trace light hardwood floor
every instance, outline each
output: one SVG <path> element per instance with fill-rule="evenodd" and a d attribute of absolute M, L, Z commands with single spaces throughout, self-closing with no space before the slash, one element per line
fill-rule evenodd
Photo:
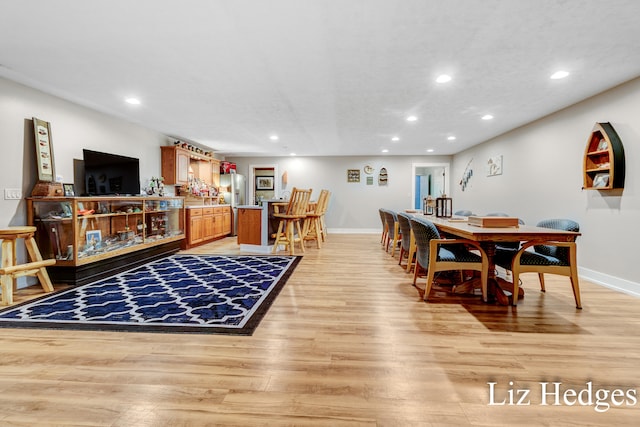
<path fill-rule="evenodd" d="M 535 275 L 524 275 L 525 298 L 516 308 L 482 304 L 479 298 L 457 298 L 438 292 L 430 303 L 423 302 L 411 279 L 379 245 L 379 235 L 331 235 L 322 250 L 309 246 L 303 259 L 252 337 L 191 334 L 155 334 L 11 329 L 0 329 L 0 425 L 129 426 L 392 426 L 637 425 L 640 415 L 640 402 L 618 397 L 624 404 L 599 413 L 594 405 L 541 405 L 541 382 L 559 382 L 561 391 L 576 390 L 587 404 L 589 381 L 593 391 L 620 389 L 630 394 L 640 387 L 640 300 L 582 280 L 583 310 L 576 310 L 567 277 L 548 278 L 546 295 L 541 293 Z M 239 253 L 233 237 L 188 251 L 194 253 Z M 515 405 L 521 394 L 515 390 L 528 390 L 529 405 Z M 28 298 L 31 288 L 17 293 L 16 300 Z M 490 383 L 495 383 L 493 402 L 490 406 Z"/>

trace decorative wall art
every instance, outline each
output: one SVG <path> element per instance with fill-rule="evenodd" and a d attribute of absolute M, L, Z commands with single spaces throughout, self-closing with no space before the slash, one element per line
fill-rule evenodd
<path fill-rule="evenodd" d="M 487 164 L 487 176 L 492 176 L 501 175 L 502 173 L 502 166 L 503 162 L 502 155 L 492 157 L 488 159 Z"/>
<path fill-rule="evenodd" d="M 360 181 L 360 170 L 358 169 L 348 169 L 347 172 L 347 182 L 352 183 L 359 183 Z"/>
<path fill-rule="evenodd" d="M 38 181 L 53 182 L 55 181 L 54 161 L 51 134 L 51 128 L 50 123 L 33 117 L 33 121 L 35 140 Z"/>
<path fill-rule="evenodd" d="M 256 190 L 273 190 L 274 188 L 274 177 L 270 176 L 258 176 L 254 179 L 256 179 Z"/>
<path fill-rule="evenodd" d="M 472 166 L 473 157 L 468 163 L 464 171 L 461 179 L 459 185 L 461 186 L 461 190 L 464 191 L 468 185 L 470 180 L 473 175 L 473 170 L 471 164 Z"/>
<path fill-rule="evenodd" d="M 378 179 L 378 182 L 379 186 L 386 186 L 388 183 L 388 176 L 386 168 L 382 167 L 384 168 L 381 168 Z"/>

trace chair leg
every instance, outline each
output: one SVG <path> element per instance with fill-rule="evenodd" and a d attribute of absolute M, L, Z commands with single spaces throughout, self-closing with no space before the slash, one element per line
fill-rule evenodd
<path fill-rule="evenodd" d="M 544 274 L 542 273 L 538 273 L 541 289 L 542 292 L 546 292 L 546 290 L 544 280 Z"/>
<path fill-rule="evenodd" d="M 278 229 L 276 233 L 275 241 L 272 252 L 275 253 L 277 252 L 281 237 L 282 236 L 284 223 L 286 221 L 280 220 L 282 221 L 279 221 Z"/>
<path fill-rule="evenodd" d="M 304 240 L 304 236 L 301 229 L 300 222 L 298 219 L 296 222 L 295 220 L 295 227 L 297 230 L 298 235 L 300 244 L 301 252 L 305 253 Z M 293 246 L 295 242 L 295 231 L 293 223 L 291 226 L 291 244 L 293 248 Z M 293 255 L 293 250 L 291 254 Z"/>
<path fill-rule="evenodd" d="M 520 273 L 518 267 L 513 265 L 512 270 L 513 284 L 512 305 L 517 307 L 519 288 L 519 277 Z"/>

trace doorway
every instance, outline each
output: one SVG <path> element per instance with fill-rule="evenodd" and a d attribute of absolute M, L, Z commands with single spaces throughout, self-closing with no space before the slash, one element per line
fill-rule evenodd
<path fill-rule="evenodd" d="M 252 205 L 258 204 L 258 201 L 278 198 L 280 193 L 280 183 L 278 170 L 278 166 L 274 164 L 266 164 L 264 165 L 249 165 L 249 171 L 248 184 L 249 192 L 248 203 Z M 262 185 L 261 189 L 257 189 L 256 184 L 256 177 L 271 177 L 271 179 L 263 180 L 267 185 Z M 269 182 L 272 182 L 272 187 L 268 186 Z"/>
<path fill-rule="evenodd" d="M 431 196 L 435 199 L 443 194 L 449 194 L 449 169 L 450 165 L 447 163 L 412 163 L 413 172 L 412 189 L 412 199 L 411 204 L 414 209 L 422 210 L 424 197 Z"/>

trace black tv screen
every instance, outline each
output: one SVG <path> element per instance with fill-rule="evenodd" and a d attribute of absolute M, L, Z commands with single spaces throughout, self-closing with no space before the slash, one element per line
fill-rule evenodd
<path fill-rule="evenodd" d="M 135 158 L 83 149 L 85 190 L 88 195 L 138 195 L 140 192 L 139 159 Z"/>

